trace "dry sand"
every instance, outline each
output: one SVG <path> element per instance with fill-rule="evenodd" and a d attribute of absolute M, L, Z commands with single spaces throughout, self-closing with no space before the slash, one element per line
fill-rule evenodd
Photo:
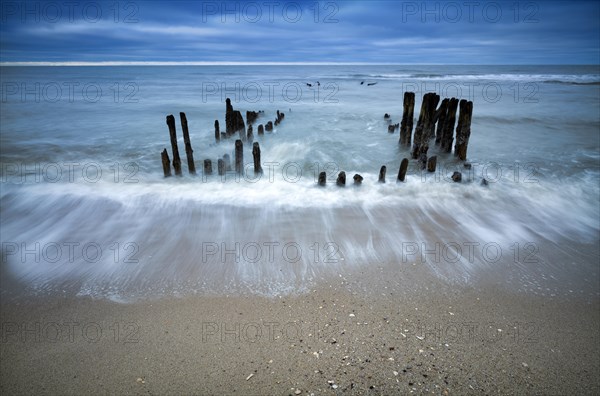
<path fill-rule="evenodd" d="M 322 280 L 305 295 L 268 298 L 253 296 L 191 296 L 125 304 L 74 297 L 20 297 L 4 294 L 1 305 L 2 332 L 0 374 L 1 394 L 303 394 L 405 394 L 409 393 L 448 394 L 600 394 L 599 357 L 600 312 L 598 295 L 571 297 L 541 297 L 487 286 L 476 288 L 453 285 L 438 280 L 418 265 L 398 268 L 378 268 Z"/>

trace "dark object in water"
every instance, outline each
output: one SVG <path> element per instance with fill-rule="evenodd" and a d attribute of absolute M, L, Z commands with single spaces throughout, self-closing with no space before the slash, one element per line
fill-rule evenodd
<path fill-rule="evenodd" d="M 384 119 L 390 119 L 391 116 L 387 113 L 384 114 Z"/>
<path fill-rule="evenodd" d="M 268 121 L 265 127 L 265 130 L 269 132 L 271 132 L 273 129 L 273 123 L 272 121 Z"/>
<path fill-rule="evenodd" d="M 223 160 L 225 165 L 225 169 L 226 171 L 230 171 L 232 170 L 230 158 L 229 154 L 225 154 L 223 157 Z"/>
<path fill-rule="evenodd" d="M 226 170 L 225 161 L 222 159 L 218 159 L 217 168 L 218 166 L 218 175 L 222 176 L 223 175 L 224 175 Z"/>
<path fill-rule="evenodd" d="M 341 171 L 338 175 L 336 182 L 337 185 L 342 187 L 345 186 L 346 182 L 346 175 L 344 171 Z"/>
<path fill-rule="evenodd" d="M 254 142 L 253 145 L 253 151 L 252 149 L 254 164 L 254 171 L 255 175 L 259 175 L 263 173 L 260 160 L 261 154 L 260 147 L 258 142 Z"/>
<path fill-rule="evenodd" d="M 175 175 L 180 176 L 182 175 L 181 164 L 177 143 L 175 124 L 175 120 L 173 115 L 168 115 L 166 118 L 166 122 L 168 126 L 169 130 L 173 156 L 173 166 L 175 171 Z"/>
<path fill-rule="evenodd" d="M 220 134 L 220 129 L 218 120 L 215 120 L 214 126 L 215 128 L 215 141 L 218 142 L 220 141 L 221 133 Z"/>
<path fill-rule="evenodd" d="M 467 148 L 471 131 L 471 122 L 473 106 L 473 102 L 462 99 L 460 102 L 459 107 L 459 118 L 456 130 L 456 141 L 454 154 L 461 160 L 466 160 L 467 156 Z"/>
<path fill-rule="evenodd" d="M 484 177 L 481 182 L 482 187 L 483 186 L 488 186 L 489 184 L 488 182 Z"/>
<path fill-rule="evenodd" d="M 164 177 L 171 177 L 170 161 L 166 147 L 161 153 L 162 164 L 163 166 Z"/>
<path fill-rule="evenodd" d="M 320 172 L 318 179 L 318 185 L 321 186 L 325 186 L 326 184 L 326 173 L 324 172 Z"/>
<path fill-rule="evenodd" d="M 386 171 L 387 169 L 385 165 L 383 165 L 380 169 L 378 182 L 381 183 L 385 183 Z"/>
<path fill-rule="evenodd" d="M 472 167 L 472 164 L 468 162 L 466 162 L 463 164 L 464 168 L 469 169 L 473 168 Z"/>
<path fill-rule="evenodd" d="M 407 169 L 408 169 L 409 161 L 407 158 L 404 158 L 401 163 L 399 170 L 398 177 L 398 181 L 404 182 L 405 180 Z"/>
<path fill-rule="evenodd" d="M 377 82 L 373 82 L 375 83 L 369 83 L 366 85 L 371 86 L 372 86 L 377 84 Z"/>
<path fill-rule="evenodd" d="M 399 129 L 400 125 L 399 123 L 395 124 L 388 125 L 388 132 L 390 133 L 394 133 L 395 131 L 395 130 Z"/>
<path fill-rule="evenodd" d="M 403 113 L 400 130 L 400 139 L 399 143 L 404 146 L 411 146 L 414 112 L 415 98 L 415 94 L 412 92 L 405 92 L 404 96 L 403 109 Z"/>
<path fill-rule="evenodd" d="M 263 124 L 260 124 L 258 127 L 258 134 L 259 136 L 264 135 L 264 128 Z"/>
<path fill-rule="evenodd" d="M 454 130 L 454 126 L 456 122 L 456 113 L 459 101 L 459 100 L 455 98 L 451 98 L 448 103 L 443 127 L 441 133 L 441 151 L 444 152 L 449 153 L 452 147 Z M 439 128 L 438 131 L 439 134 Z"/>
<path fill-rule="evenodd" d="M 250 125 L 248 126 L 247 135 L 247 139 L 251 144 L 253 141 L 253 129 L 252 125 Z"/>
<path fill-rule="evenodd" d="M 427 164 L 427 168 L 428 172 L 435 172 L 436 168 L 437 160 L 437 156 L 433 156 L 429 158 Z"/>
<path fill-rule="evenodd" d="M 243 143 L 241 139 L 237 139 L 235 142 L 235 171 L 240 174 L 243 173 Z"/>
<path fill-rule="evenodd" d="M 188 125 L 186 116 L 184 112 L 180 112 L 180 117 L 182 128 L 183 134 L 187 160 L 189 173 L 195 176 L 196 172 L 195 165 L 193 155 L 193 150 L 191 146 L 191 141 L 190 141 Z"/>
<path fill-rule="evenodd" d="M 363 180 L 363 178 L 360 174 L 356 174 L 353 176 L 354 184 L 357 185 L 361 185 Z"/>
<path fill-rule="evenodd" d="M 204 175 L 211 175 L 212 173 L 212 161 L 209 159 L 205 159 L 204 162 Z"/>
<path fill-rule="evenodd" d="M 420 154 L 427 154 L 429 146 L 429 141 L 433 131 L 435 124 L 434 120 L 437 104 L 439 102 L 440 96 L 434 93 L 428 93 L 423 96 L 423 100 L 416 128 L 415 130 L 412 153 L 412 158 L 415 159 L 419 158 Z"/>
<path fill-rule="evenodd" d="M 462 178 L 462 174 L 459 172 L 455 171 L 451 177 L 454 182 L 461 182 Z"/>

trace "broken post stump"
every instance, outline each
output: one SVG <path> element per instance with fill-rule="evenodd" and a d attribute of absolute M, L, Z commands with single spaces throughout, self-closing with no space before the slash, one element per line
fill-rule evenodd
<path fill-rule="evenodd" d="M 175 175 L 180 176 L 182 175 L 181 164 L 177 143 L 175 123 L 174 115 L 168 115 L 166 118 L 166 122 L 168 126 L 170 135 L 170 140 L 172 148 L 173 158 L 173 166 L 175 171 Z"/>
<path fill-rule="evenodd" d="M 259 113 L 255 111 L 247 111 L 246 114 L 246 120 L 248 125 L 250 125 L 254 124 L 254 123 L 258 117 L 258 115 Z"/>
<path fill-rule="evenodd" d="M 385 165 L 383 165 L 380 169 L 378 182 L 381 183 L 385 183 L 386 181 L 385 182 L 386 173 L 386 169 L 387 169 Z"/>
<path fill-rule="evenodd" d="M 321 186 L 325 186 L 326 184 L 326 172 L 320 172 L 318 178 L 318 185 Z"/>
<path fill-rule="evenodd" d="M 259 136 L 264 135 L 264 127 L 261 123 L 258 127 L 258 134 Z"/>
<path fill-rule="evenodd" d="M 189 134 L 188 124 L 186 116 L 184 112 L 180 112 L 180 116 L 183 133 L 185 147 L 189 173 L 195 176 L 196 172 L 195 165 L 193 155 L 193 148 L 192 150 Z"/>
<path fill-rule="evenodd" d="M 225 165 L 225 169 L 226 171 L 230 171 L 232 170 L 230 157 L 229 154 L 224 154 L 223 159 Z"/>
<path fill-rule="evenodd" d="M 399 130 L 400 124 L 396 123 L 398 124 L 392 124 L 388 125 L 388 132 L 390 133 L 394 133 L 398 128 Z"/>
<path fill-rule="evenodd" d="M 407 169 L 408 169 L 409 161 L 406 157 L 402 161 L 400 166 L 397 180 L 401 182 L 404 182 L 405 180 Z"/>
<path fill-rule="evenodd" d="M 460 172 L 456 171 L 455 171 L 451 177 L 454 182 L 461 182 L 462 178 L 462 174 Z"/>
<path fill-rule="evenodd" d="M 217 121 L 216 119 L 214 124 L 215 130 L 215 141 L 218 142 L 220 141 L 221 135 L 218 119 Z"/>
<path fill-rule="evenodd" d="M 346 182 L 346 173 L 343 171 L 341 171 L 338 175 L 336 182 L 337 185 L 343 187 L 345 186 Z"/>
<path fill-rule="evenodd" d="M 225 174 L 226 170 L 225 161 L 222 159 L 218 159 L 217 164 L 218 171 L 218 175 L 221 176 Z"/>
<path fill-rule="evenodd" d="M 410 147 L 411 145 L 412 132 L 413 126 L 414 112 L 415 96 L 414 92 L 405 92 L 404 95 L 403 110 L 403 114 L 401 122 L 400 131 L 400 138 L 399 142 L 401 145 Z"/>
<path fill-rule="evenodd" d="M 273 123 L 272 121 L 268 121 L 265 127 L 265 129 L 267 132 L 271 132 L 273 129 Z"/>
<path fill-rule="evenodd" d="M 166 147 L 161 153 L 162 163 L 163 167 L 164 177 L 168 177 L 171 176 L 170 161 Z"/>
<path fill-rule="evenodd" d="M 252 125 L 250 125 L 248 126 L 247 135 L 247 139 L 251 144 L 253 141 L 253 137 L 254 139 L 253 133 L 253 129 Z"/>
<path fill-rule="evenodd" d="M 455 154 L 460 160 L 465 161 L 467 157 L 467 148 L 471 131 L 471 122 L 473 106 L 472 101 L 463 100 L 460 101 L 459 119 L 456 131 L 456 137 Z"/>
<path fill-rule="evenodd" d="M 457 98 L 451 98 L 448 103 L 447 109 L 441 136 L 441 151 L 448 153 L 451 151 L 453 140 L 454 128 L 456 120 L 456 113 L 459 101 Z"/>
<path fill-rule="evenodd" d="M 253 145 L 253 149 L 252 151 L 254 163 L 254 171 L 255 175 L 259 175 L 263 173 L 261 165 L 261 154 L 260 147 L 258 142 L 254 142 Z"/>
<path fill-rule="evenodd" d="M 427 163 L 427 171 L 430 172 L 435 172 L 436 168 L 437 160 L 437 156 L 433 156 L 431 157 L 430 157 Z"/>
<path fill-rule="evenodd" d="M 354 184 L 357 185 L 361 185 L 363 180 L 363 178 L 360 174 L 356 174 L 353 176 Z"/>
<path fill-rule="evenodd" d="M 238 139 L 235 142 L 235 171 L 238 173 L 243 173 L 243 144 L 242 140 Z"/>
<path fill-rule="evenodd" d="M 205 159 L 204 162 L 204 175 L 211 175 L 212 173 L 212 161 L 209 159 Z"/>

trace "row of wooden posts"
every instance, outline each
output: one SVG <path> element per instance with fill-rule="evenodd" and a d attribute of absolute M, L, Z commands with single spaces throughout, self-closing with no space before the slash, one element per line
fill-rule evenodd
<path fill-rule="evenodd" d="M 230 138 L 237 133 L 239 137 L 235 142 L 235 171 L 239 173 L 243 172 L 243 148 L 244 142 L 249 142 L 253 145 L 252 149 L 255 175 L 262 174 L 260 146 L 258 142 L 253 142 L 253 125 L 261 114 L 265 111 L 247 111 L 246 118 L 248 125 L 247 130 L 240 111 L 233 109 L 230 99 L 226 98 L 226 132 L 221 132 L 218 120 L 215 120 L 215 138 L 216 142 Z M 173 115 L 167 115 L 166 122 L 169 130 L 173 159 L 172 163 L 175 175 L 182 176 L 181 161 L 178 148 L 176 132 L 175 119 Z M 183 134 L 189 173 L 195 176 L 196 172 L 186 115 L 184 112 L 180 112 L 181 125 Z M 264 127 L 261 123 L 257 131 L 258 135 L 264 135 L 265 130 L 270 133 L 275 125 L 279 125 L 286 115 L 278 110 L 275 122 L 269 120 Z M 232 169 L 229 155 L 225 154 L 217 163 L 217 171 L 219 175 L 223 175 Z M 167 177 L 171 176 L 171 162 L 166 147 L 161 154 L 164 176 Z M 212 175 L 212 163 L 211 159 L 204 159 L 204 175 Z"/>
<path fill-rule="evenodd" d="M 441 152 L 450 153 L 454 139 L 454 129 L 457 107 L 459 111 L 459 117 L 456 129 L 456 142 L 453 153 L 461 160 L 466 160 L 473 106 L 471 101 L 445 98 L 437 108 L 441 96 L 430 92 L 424 95 L 416 128 L 412 137 L 415 99 L 414 92 L 405 92 L 404 96 L 402 122 L 398 124 L 389 124 L 388 131 L 393 133 L 396 129 L 400 130 L 399 145 L 410 147 L 412 142 L 411 157 L 418 160 L 421 168 L 431 172 L 436 172 L 437 156 L 427 157 L 430 141 L 435 138 L 435 145 L 439 145 Z M 226 98 L 226 131 L 221 133 L 218 120 L 215 120 L 215 141 L 219 142 L 230 138 L 237 133 L 239 138 L 235 140 L 235 172 L 243 173 L 243 152 L 244 142 L 251 142 L 255 175 L 262 174 L 260 144 L 253 141 L 253 125 L 264 112 L 246 111 L 247 130 L 240 111 L 234 110 L 229 98 Z M 176 175 L 181 176 L 182 172 L 176 134 L 175 119 L 172 114 L 165 119 L 169 129 L 173 158 L 172 164 Z M 188 165 L 190 174 L 196 174 L 186 114 L 181 111 L 180 116 Z M 284 119 L 285 114 L 277 110 L 276 122 L 268 121 L 264 127 L 261 123 L 258 127 L 258 135 L 264 135 L 264 131 L 270 131 Z M 223 175 L 232 169 L 229 155 L 225 154 L 217 163 L 218 174 Z M 164 175 L 166 177 L 171 176 L 171 162 L 167 151 L 165 148 L 161 153 Z M 404 158 L 401 163 L 397 178 L 398 181 L 405 181 L 410 159 Z M 208 175 L 212 174 L 212 160 L 204 159 L 204 174 Z M 380 168 L 378 181 L 385 183 L 387 169 L 385 165 Z M 346 184 L 346 175 L 343 171 L 338 174 L 336 184 L 342 186 Z M 326 173 L 321 171 L 318 178 L 318 185 L 322 186 L 326 185 Z M 362 184 L 363 177 L 356 173 L 353 178 L 355 184 Z M 455 172 L 451 178 L 457 182 L 461 181 L 461 172 Z M 383 117 L 391 122 L 389 114 Z"/>

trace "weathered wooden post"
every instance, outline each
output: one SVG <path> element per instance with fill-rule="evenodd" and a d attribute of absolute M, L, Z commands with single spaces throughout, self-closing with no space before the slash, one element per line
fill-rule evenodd
<path fill-rule="evenodd" d="M 456 171 L 455 171 L 451 177 L 454 182 L 461 182 L 462 180 L 462 174 L 460 172 Z"/>
<path fill-rule="evenodd" d="M 419 117 L 419 121 L 415 130 L 415 135 L 413 145 L 412 159 L 416 159 L 419 158 L 420 154 L 427 153 L 429 146 L 429 141 L 435 125 L 434 122 L 435 114 L 438 102 L 439 102 L 440 96 L 434 93 L 426 93 L 423 98 L 423 103 L 421 109 L 421 113 Z"/>
<path fill-rule="evenodd" d="M 226 98 L 226 117 L 225 115 L 226 123 L 226 133 L 227 137 L 231 136 L 234 133 L 233 128 L 233 108 L 231 104 L 231 100 L 228 98 Z"/>
<path fill-rule="evenodd" d="M 196 173 L 195 165 L 193 155 L 193 148 L 192 150 L 189 134 L 188 124 L 186 116 L 184 112 L 180 112 L 180 116 L 183 133 L 184 141 L 189 172 L 190 174 L 195 175 Z"/>
<path fill-rule="evenodd" d="M 381 183 L 385 183 L 386 171 L 387 169 L 385 165 L 383 165 L 380 169 L 378 182 Z"/>
<path fill-rule="evenodd" d="M 363 180 L 363 178 L 360 174 L 356 174 L 353 176 L 354 184 L 357 185 L 361 185 Z"/>
<path fill-rule="evenodd" d="M 221 137 L 220 129 L 218 120 L 215 120 L 214 126 L 215 128 L 215 138 L 216 142 L 219 142 Z"/>
<path fill-rule="evenodd" d="M 224 154 L 223 159 L 225 166 L 225 170 L 227 171 L 231 171 L 232 169 L 231 162 L 229 154 Z"/>
<path fill-rule="evenodd" d="M 448 153 L 451 151 L 452 147 L 455 122 L 456 122 L 456 113 L 459 101 L 457 98 L 451 98 L 448 103 L 447 108 L 446 116 L 444 122 L 441 139 L 441 151 Z"/>
<path fill-rule="evenodd" d="M 243 173 L 243 143 L 241 139 L 237 139 L 235 142 L 235 171 L 240 174 Z"/>
<path fill-rule="evenodd" d="M 273 129 L 273 123 L 272 121 L 268 121 L 265 127 L 265 129 L 267 132 L 271 132 Z"/>
<path fill-rule="evenodd" d="M 211 175 L 212 173 L 212 161 L 209 159 L 205 159 L 204 162 L 204 175 Z"/>
<path fill-rule="evenodd" d="M 164 177 L 171 177 L 170 161 L 166 147 L 161 153 L 162 163 L 163 167 Z"/>
<path fill-rule="evenodd" d="M 444 126 L 446 117 L 448 112 L 448 106 L 449 100 L 448 98 L 444 98 L 441 103 L 440 107 L 436 113 L 436 119 L 437 127 L 435 135 L 435 145 L 440 145 Z"/>
<path fill-rule="evenodd" d="M 409 162 L 410 161 L 406 158 L 404 158 L 401 163 L 399 170 L 398 177 L 398 181 L 403 182 L 405 181 L 406 173 L 408 168 Z"/>
<path fill-rule="evenodd" d="M 467 148 L 470 136 L 471 130 L 471 120 L 472 116 L 473 104 L 471 101 L 461 100 L 460 103 L 460 109 L 458 125 L 456 131 L 456 135 L 455 156 L 458 156 L 459 159 L 463 161 L 467 159 Z"/>
<path fill-rule="evenodd" d="M 392 124 L 388 125 L 388 132 L 390 133 L 394 133 L 398 128 L 399 130 L 400 124 L 398 123 L 394 124 Z"/>
<path fill-rule="evenodd" d="M 254 170 L 255 176 L 263 173 L 261 165 L 261 154 L 260 147 L 258 142 L 254 142 L 253 145 L 253 149 L 252 151 L 254 163 Z"/>
<path fill-rule="evenodd" d="M 253 129 L 252 125 L 250 125 L 248 126 L 247 135 L 247 139 L 251 144 L 253 141 Z"/>
<path fill-rule="evenodd" d="M 217 162 L 218 168 L 218 174 L 219 176 L 223 176 L 225 174 L 226 170 L 225 161 L 222 159 L 218 159 L 218 164 Z"/>
<path fill-rule="evenodd" d="M 414 114 L 415 96 L 414 92 L 405 92 L 404 95 L 403 110 L 403 114 L 400 129 L 400 137 L 399 144 L 410 147 L 411 143 L 413 124 Z"/>
<path fill-rule="evenodd" d="M 180 176 L 182 175 L 181 164 L 177 143 L 175 123 L 174 115 L 168 115 L 166 118 L 166 122 L 168 126 L 169 130 L 173 156 L 173 166 L 175 171 L 175 175 Z"/>
<path fill-rule="evenodd" d="M 326 172 L 320 172 L 318 178 L 318 185 L 321 186 L 325 186 L 326 184 Z"/>
<path fill-rule="evenodd" d="M 236 110 L 233 113 L 233 132 L 231 133 L 239 132 L 239 136 L 242 141 L 246 141 L 246 130 L 244 120 L 240 111 Z"/>
<path fill-rule="evenodd" d="M 343 187 L 345 186 L 346 182 L 346 173 L 343 171 L 341 171 L 338 175 L 336 182 L 337 185 Z"/>
<path fill-rule="evenodd" d="M 430 157 L 427 163 L 427 168 L 428 172 L 435 172 L 436 168 L 437 160 L 437 156 L 433 156 L 431 157 Z"/>
<path fill-rule="evenodd" d="M 263 124 L 259 124 L 258 129 L 258 134 L 259 136 L 264 135 L 264 129 Z"/>

